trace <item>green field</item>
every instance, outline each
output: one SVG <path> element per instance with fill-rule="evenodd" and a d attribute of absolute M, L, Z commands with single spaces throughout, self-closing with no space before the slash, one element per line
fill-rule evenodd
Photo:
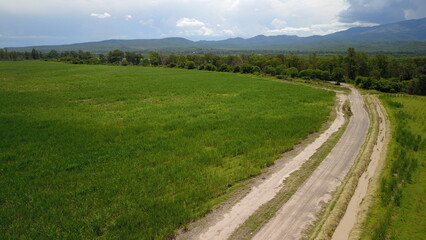
<path fill-rule="evenodd" d="M 319 128 L 328 117 L 334 103 L 334 92 L 236 74 L 159 68 L 76 65 L 31 61 L 0 63 L 0 239 L 164 239 L 174 234 L 176 229 L 205 214 L 240 182 L 259 173 L 283 152 Z"/>
<path fill-rule="evenodd" d="M 395 239 L 407 240 L 418 239 L 426 239 L 426 136 L 426 97 L 414 96 L 399 96 L 385 95 L 380 97 L 388 113 L 392 126 L 392 138 L 389 146 L 389 150 L 379 189 L 367 219 L 362 239 L 372 239 L 376 240 Z"/>

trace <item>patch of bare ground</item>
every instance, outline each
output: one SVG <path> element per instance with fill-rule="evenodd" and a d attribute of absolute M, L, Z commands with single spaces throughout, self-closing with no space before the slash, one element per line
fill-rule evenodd
<path fill-rule="evenodd" d="M 353 164 L 366 138 L 370 123 L 367 112 L 365 110 L 363 99 L 357 90 L 349 86 L 352 91 L 349 97 L 353 114 L 345 131 L 339 141 L 308 179 L 299 187 L 297 191 L 283 206 L 260 231 L 255 234 L 253 239 L 298 239 L 302 237 L 303 230 L 315 220 L 315 216 L 321 209 L 324 204 L 329 202 L 333 193 L 342 182 Z"/>
<path fill-rule="evenodd" d="M 370 114 L 371 125 L 367 139 L 350 172 L 335 193 L 332 200 L 329 204 L 324 207 L 320 214 L 317 214 L 318 218 L 313 226 L 307 229 L 305 238 L 310 239 L 336 239 L 340 240 L 349 238 L 349 234 L 355 223 L 358 216 L 366 210 L 361 210 L 361 206 L 364 202 L 364 198 L 366 195 L 369 183 L 375 173 L 383 164 L 383 156 L 386 151 L 386 147 L 388 140 L 388 125 L 385 118 L 383 109 L 375 96 L 366 96 L 367 108 Z"/>

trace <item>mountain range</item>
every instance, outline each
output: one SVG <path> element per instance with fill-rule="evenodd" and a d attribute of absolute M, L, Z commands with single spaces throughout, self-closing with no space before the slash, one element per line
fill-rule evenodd
<path fill-rule="evenodd" d="M 426 18 L 423 18 L 369 27 L 357 27 L 327 35 L 321 36 L 300 37 L 287 35 L 269 36 L 259 35 L 248 39 L 240 38 L 230 38 L 225 40 L 215 41 L 193 41 L 183 38 L 144 39 L 126 40 L 108 40 L 97 42 L 90 42 L 65 45 L 45 46 L 35 46 L 16 48 L 7 48 L 11 51 L 31 51 L 33 48 L 45 52 L 52 50 L 63 51 L 79 50 L 88 51 L 95 53 L 103 53 L 118 49 L 124 51 L 132 51 L 141 52 L 158 51 L 166 53 L 181 53 L 213 51 L 254 51 L 258 50 L 273 51 L 329 51 L 333 52 L 344 51 L 349 47 L 353 47 L 358 50 L 370 52 L 414 52 L 422 55 L 426 54 Z"/>

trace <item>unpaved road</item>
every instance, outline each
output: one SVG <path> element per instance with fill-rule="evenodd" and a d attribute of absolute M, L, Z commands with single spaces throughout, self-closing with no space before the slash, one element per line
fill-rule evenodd
<path fill-rule="evenodd" d="M 360 210 L 360 205 L 367 193 L 369 183 L 371 179 L 375 173 L 380 161 L 381 161 L 382 153 L 386 151 L 386 142 L 385 138 L 387 125 L 385 117 L 377 98 L 374 97 L 373 100 L 378 117 L 379 131 L 376 139 L 376 143 L 370 158 L 371 160 L 365 172 L 361 176 L 358 181 L 357 187 L 347 207 L 346 211 L 344 215 L 340 221 L 332 237 L 332 240 L 341 240 L 348 239 L 350 235 L 352 229 L 355 224 L 357 216 Z"/>
<path fill-rule="evenodd" d="M 339 103 L 336 109 L 337 114 L 336 118 L 327 130 L 320 135 L 315 141 L 306 146 L 299 154 L 285 163 L 282 168 L 265 179 L 259 184 L 252 187 L 249 193 L 230 208 L 218 213 L 213 213 L 216 215 L 213 220 L 207 222 L 207 226 L 196 228 L 177 236 L 178 239 L 200 239 L 204 240 L 215 239 L 219 240 L 226 239 L 243 223 L 262 205 L 275 197 L 275 196 L 283 186 L 282 182 L 293 172 L 299 169 L 317 150 L 320 147 L 328 140 L 331 135 L 337 131 L 345 122 L 344 114 L 342 110 L 342 106 L 348 96 L 339 93 L 337 96 Z"/>
<path fill-rule="evenodd" d="M 368 115 L 364 107 L 364 101 L 358 91 L 351 87 L 352 91 L 349 97 L 353 114 L 348 125 L 346 130 L 339 141 L 329 154 L 308 179 L 289 200 L 277 213 L 253 238 L 257 240 L 262 239 L 268 240 L 281 239 L 301 239 L 303 230 L 314 221 L 315 215 L 321 208 L 321 204 L 330 200 L 331 194 L 341 182 L 352 165 L 360 149 L 366 138 L 370 122 Z"/>

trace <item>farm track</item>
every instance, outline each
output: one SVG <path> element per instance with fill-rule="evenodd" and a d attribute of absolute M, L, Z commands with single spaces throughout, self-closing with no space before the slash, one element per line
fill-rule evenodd
<path fill-rule="evenodd" d="M 283 186 L 283 181 L 290 176 L 290 174 L 298 170 L 306 161 L 310 159 L 325 142 L 345 124 L 345 118 L 342 106 L 347 99 L 347 95 L 338 94 L 338 104 L 336 107 L 337 116 L 327 129 L 321 134 L 311 143 L 307 144 L 300 149 L 294 150 L 295 153 L 284 156 L 276 161 L 275 169 L 265 177 L 261 176 L 253 185 L 248 193 L 239 200 L 224 208 L 215 211 L 200 222 L 196 223 L 191 226 L 189 231 L 177 236 L 178 239 L 226 239 L 243 223 L 260 207 L 264 204 L 273 199 Z"/>
<path fill-rule="evenodd" d="M 305 228 L 314 221 L 316 213 L 321 210 L 322 204 L 329 201 L 332 193 L 339 185 L 348 172 L 358 154 L 361 147 L 365 140 L 370 123 L 368 115 L 364 107 L 364 102 L 362 97 L 356 89 L 350 87 L 352 91 L 349 97 L 353 114 L 344 134 L 330 153 L 308 179 L 289 200 L 263 228 L 258 233 L 254 235 L 253 239 L 298 239 L 302 237 L 302 233 Z"/>
<path fill-rule="evenodd" d="M 308 179 L 301 185 L 297 191 L 265 225 L 258 232 L 253 234 L 253 239 L 300 239 L 305 228 L 315 220 L 316 213 L 321 210 L 324 203 L 329 201 L 333 192 L 341 183 L 353 164 L 366 138 L 370 123 L 363 99 L 359 92 L 348 85 L 351 90 L 350 96 L 338 95 L 340 104 L 337 108 L 337 117 L 328 129 L 291 159 L 287 160 L 282 166 L 259 183 L 254 185 L 244 197 L 218 212 L 211 214 L 210 218 L 197 226 L 190 228 L 188 232 L 178 235 L 177 239 L 226 239 L 258 209 L 264 204 L 274 198 L 283 186 L 282 182 L 293 172 L 298 170 L 317 150 L 335 132 L 344 124 L 344 115 L 342 111 L 342 105 L 347 97 L 351 104 L 352 116 L 342 136 L 336 145 Z"/>
<path fill-rule="evenodd" d="M 374 137 L 374 145 L 372 150 L 365 153 L 363 157 L 369 160 L 368 164 L 365 168 L 364 171 L 357 181 L 356 189 L 355 189 L 344 214 L 336 228 L 331 239 L 333 240 L 348 239 L 359 239 L 358 233 L 351 234 L 351 230 L 354 229 L 354 225 L 365 220 L 365 211 L 371 203 L 371 194 L 367 197 L 367 192 L 372 190 L 373 187 L 369 185 L 376 184 L 378 178 L 383 167 L 389 140 L 389 124 L 386 119 L 384 110 L 376 96 L 371 96 L 372 105 L 375 106 L 371 110 L 375 112 L 376 118 L 374 125 L 376 133 Z"/>

